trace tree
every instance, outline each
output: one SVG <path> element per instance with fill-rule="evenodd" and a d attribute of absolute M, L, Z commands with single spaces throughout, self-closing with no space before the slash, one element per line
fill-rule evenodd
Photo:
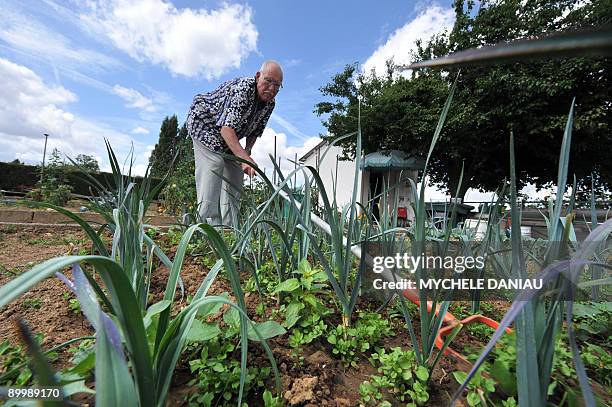
<path fill-rule="evenodd" d="M 42 178 L 42 182 L 39 183 L 38 188 L 31 192 L 34 200 L 40 200 L 51 203 L 55 205 L 62 206 L 68 202 L 72 188 L 68 183 L 67 171 L 68 167 L 61 155 L 60 151 L 56 148 L 54 148 L 47 162 L 44 167 L 44 173 Z M 41 171 L 43 170 L 41 166 Z"/>
<path fill-rule="evenodd" d="M 17 159 L 15 159 L 9 163 L 19 165 L 24 165 L 24 163 L 20 161 L 20 160 L 16 158 Z"/>
<path fill-rule="evenodd" d="M 197 198 L 195 184 L 195 161 L 192 140 L 188 137 L 185 125 L 183 125 L 179 133 L 179 140 L 177 145 L 178 151 L 174 170 L 169 178 L 161 194 L 163 199 L 166 212 L 177 214 L 191 213 L 193 220 L 198 218 L 194 216 L 197 212 Z"/>
<path fill-rule="evenodd" d="M 43 182 L 47 182 L 54 185 L 65 184 L 68 182 L 67 177 L 67 166 L 65 161 L 62 157 L 61 152 L 56 148 L 54 148 L 46 163 L 44 167 L 44 173 Z"/>
<path fill-rule="evenodd" d="M 87 171 L 93 173 L 99 173 L 100 169 L 99 164 L 96 158 L 92 156 L 84 154 L 79 154 L 74 158 L 75 163 Z"/>
<path fill-rule="evenodd" d="M 612 165 L 608 157 L 612 144 L 610 133 L 610 59 L 564 58 L 554 60 L 534 61 L 493 66 L 476 66 L 462 69 L 456 93 L 441 137 L 432 158 L 430 173 L 433 181 L 442 183 L 451 193 L 455 193 L 463 163 L 464 167 L 463 182 L 457 196 L 463 196 L 469 187 L 494 191 L 508 174 L 508 139 L 511 130 L 515 136 L 517 167 L 522 185 L 531 181 L 540 187 L 556 180 L 558 154 L 565 124 L 572 99 L 576 96 L 576 110 L 570 166 L 570 170 L 590 188 L 591 171 L 609 189 L 612 184 Z M 458 72 L 453 69 L 446 71 L 426 69 L 415 72 L 408 78 L 374 79 L 372 75 L 356 74 L 355 69 L 348 67 L 321 89 L 324 95 L 336 97 L 336 102 L 318 103 L 316 113 L 330 115 L 324 122 L 332 138 L 356 130 L 357 86 L 362 97 L 362 127 L 366 154 L 379 146 L 425 154 L 450 85 Z M 530 38 L 554 31 L 582 28 L 610 23 L 612 8 L 604 6 L 603 1 L 591 1 L 582 6 L 571 0 L 538 0 L 527 2 L 509 0 L 492 2 L 483 1 L 476 12 L 473 1 L 457 0 L 455 4 L 456 24 L 450 33 L 441 33 L 419 45 L 414 60 L 422 60 L 445 55 L 456 51 L 521 38 Z"/>
<path fill-rule="evenodd" d="M 150 174 L 154 177 L 162 177 L 166 175 L 170 169 L 173 160 L 178 150 L 180 139 L 177 116 L 173 114 L 173 116 L 165 118 L 161 126 L 159 140 L 152 153 L 149 162 L 151 167 Z"/>

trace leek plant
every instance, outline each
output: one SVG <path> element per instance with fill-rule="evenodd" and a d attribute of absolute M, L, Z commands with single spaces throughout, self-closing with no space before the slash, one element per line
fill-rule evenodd
<path fill-rule="evenodd" d="M 288 256 L 295 241 L 300 250 L 292 254 L 294 260 L 306 257 L 309 247 L 313 250 L 323 268 L 340 304 L 342 316 L 343 326 L 347 329 L 358 297 L 361 284 L 361 276 L 365 267 L 363 258 L 356 276 L 352 277 L 353 271 L 352 247 L 365 239 L 353 239 L 366 221 L 357 217 L 357 187 L 359 179 L 359 161 L 356 161 L 353 194 L 351 202 L 340 211 L 335 203 L 331 204 L 324 185 L 316 169 L 310 166 L 299 166 L 284 178 L 279 168 L 275 163 L 275 168 L 281 181 L 276 187 L 261 169 L 254 167 L 256 171 L 274 192 L 267 201 L 263 203 L 248 221 L 241 233 L 240 244 L 245 245 L 247 237 L 264 217 L 268 209 L 279 201 L 279 194 L 285 194 L 290 203 L 289 214 L 291 234 L 281 232 L 281 237 Z M 318 235 L 311 230 L 311 212 L 310 187 L 305 187 L 303 206 L 297 203 L 289 186 L 291 179 L 299 171 L 305 172 L 305 184 L 313 184 L 317 186 L 323 201 L 323 212 L 325 220 L 329 225 L 329 238 L 327 242 L 319 242 Z M 357 133 L 352 133 L 334 141 L 357 135 L 357 151 L 361 151 L 361 130 L 359 126 Z M 325 244 L 331 249 L 331 263 L 328 259 Z M 231 159 L 241 162 L 247 162 L 235 157 Z M 279 227 L 274 227 L 276 231 L 283 230 Z M 308 173 L 312 174 L 312 179 L 308 178 Z M 274 222 L 265 222 L 271 226 Z"/>
<path fill-rule="evenodd" d="M 456 215 L 456 203 L 451 209 L 451 217 L 442 229 L 438 230 L 433 226 L 428 225 L 428 216 L 424 195 L 427 182 L 427 168 L 437 141 L 441 133 L 452 102 L 458 79 L 458 75 L 450 90 L 447 99 L 443 107 L 434 133 L 420 181 L 420 190 L 410 178 L 412 191 L 419 191 L 419 196 L 413 201 L 415 217 L 413 224 L 409 228 L 397 227 L 397 198 L 390 213 L 386 198 L 387 191 L 393 186 L 387 185 L 381 198 L 383 209 L 380 218 L 377 223 L 378 233 L 369 239 L 380 246 L 384 254 L 392 256 L 404 250 L 409 250 L 413 257 L 417 258 L 430 251 L 434 251 L 443 258 L 449 251 L 452 228 Z M 403 296 L 399 294 L 400 308 L 404 317 L 409 335 L 414 346 L 414 350 L 417 362 L 431 372 L 439 361 L 449 343 L 453 340 L 461 328 L 461 323 L 447 337 L 440 352 L 435 355 L 435 340 L 450 304 L 451 299 L 440 290 L 420 289 L 418 293 L 420 303 L 419 307 L 420 321 L 419 327 L 420 341 L 416 335 L 412 317 L 408 310 Z M 440 274 L 441 270 L 427 267 L 420 261 L 413 275 L 416 281 L 427 279 Z M 463 252 L 470 251 L 469 247 L 462 238 Z M 396 273 L 392 273 L 390 278 L 398 279 Z M 431 301 L 431 308 L 428 307 L 428 301 Z M 396 237 L 399 231 L 402 237 Z M 431 234 L 433 228 L 436 233 Z"/>
<path fill-rule="evenodd" d="M 315 241 L 316 235 L 307 230 L 309 225 L 303 216 L 300 228 L 307 231 L 311 239 L 311 246 L 323 268 L 341 306 L 342 318 L 342 325 L 346 332 L 350 325 L 351 319 L 361 287 L 361 279 L 366 266 L 364 255 L 360 260 L 359 267 L 357 273 L 353 273 L 354 266 L 353 261 L 352 247 L 365 239 L 361 232 L 367 219 L 358 217 L 357 191 L 360 180 L 360 164 L 362 152 L 361 119 L 360 110 L 361 102 L 360 98 L 358 116 L 358 127 L 356 135 L 355 162 L 352 196 L 351 201 L 339 211 L 334 193 L 333 206 L 330 202 L 326 189 L 318 172 L 315 168 L 308 166 L 304 167 L 311 172 L 313 182 L 317 186 L 323 202 L 323 217 L 329 226 L 329 233 L 327 243 L 331 251 L 331 263 L 328 259 L 323 249 L 323 244 Z M 370 235 L 365 235 L 366 242 Z M 295 205 L 292 198 L 291 204 Z M 348 135 L 341 138 L 350 137 Z"/>
<path fill-rule="evenodd" d="M 110 258 L 101 256 L 68 256 L 51 259 L 24 273 L 0 288 L 0 308 L 5 306 L 44 279 L 53 275 L 68 266 L 73 265 L 74 284 L 62 277 L 77 294 L 84 313 L 96 329 L 96 383 L 97 405 L 164 406 L 168 393 L 173 373 L 199 310 L 212 304 L 223 303 L 237 309 L 241 316 L 241 372 L 246 372 L 246 360 L 248 341 L 248 324 L 263 343 L 264 348 L 271 361 L 279 389 L 278 371 L 270 349 L 264 340 L 267 333 L 261 331 L 247 319 L 235 263 L 218 233 L 210 225 L 192 225 L 181 240 L 166 289 L 164 300 L 150 306 L 145 313 L 140 312 L 136 294 L 120 264 Z M 190 304 L 182 309 L 174 318 L 170 318 L 177 278 L 181 270 L 188 243 L 197 229 L 204 233 L 221 259 L 209 273 L 202 283 Z M 208 289 L 223 266 L 230 277 L 238 304 L 231 303 L 225 297 L 207 296 Z M 87 271 L 82 271 L 79 264 L 87 264 L 93 267 L 104 283 L 104 291 Z M 246 375 L 241 374 L 239 406 Z M 108 314 L 98 304 L 98 299 L 104 304 Z"/>
<path fill-rule="evenodd" d="M 289 206 L 278 197 L 274 197 L 258 205 L 250 203 L 242 225 L 237 231 L 238 235 L 243 237 L 237 241 L 235 249 L 242 259 L 246 258 L 253 259 L 252 269 L 258 270 L 265 262 L 264 254 L 268 251 L 275 268 L 279 282 L 285 281 L 289 276 L 289 270 L 295 270 L 300 262 L 307 257 L 309 246 L 309 240 L 302 230 L 296 228 L 299 218 L 296 214 L 295 208 Z M 310 197 L 304 195 L 301 213 L 310 212 Z M 263 178 L 267 183 L 268 190 L 273 191 L 272 184 L 264 173 Z M 265 217 L 259 216 L 265 208 Z M 305 185 L 304 189 L 309 192 L 309 186 Z M 276 233 L 278 243 L 275 242 L 274 233 Z M 295 189 L 290 192 L 300 192 Z"/>
<path fill-rule="evenodd" d="M 420 342 L 417 338 L 412 321 L 412 317 L 407 308 L 404 297 L 400 295 L 400 302 L 401 308 L 411 340 L 414 345 L 416 358 L 419 364 L 427 367 L 431 373 L 448 344 L 458 332 L 460 325 L 447 338 L 443 348 L 434 359 L 435 339 L 450 304 L 450 299 L 440 299 L 440 292 L 424 289 L 420 289 L 419 294 L 420 304 L 419 308 L 420 318 Z M 421 177 L 419 195 L 414 203 L 415 221 L 409 230 L 410 246 L 411 255 L 416 258 L 421 256 L 427 251 L 426 242 L 437 241 L 436 246 L 443 253 L 447 251 L 451 228 L 447 228 L 444 238 L 440 243 L 439 239 L 431 239 L 427 232 L 427 215 L 424 195 L 427 181 L 427 169 L 433 151 L 441 132 L 452 101 L 458 78 L 458 75 L 450 90 L 440 115 L 432 140 Z M 416 281 L 428 278 L 428 273 L 436 271 L 424 268 L 420 261 L 414 273 L 414 277 Z M 411 179 L 413 192 L 418 188 Z M 428 311 L 428 301 L 432 301 L 432 308 Z M 385 233 L 395 233 L 395 229 L 390 229 Z"/>
<path fill-rule="evenodd" d="M 491 351 L 507 327 L 514 322 L 516 330 L 517 368 L 517 386 L 520 406 L 541 406 L 546 404 L 551 376 L 555 348 L 565 315 L 569 341 L 582 394 L 587 406 L 595 406 L 595 400 L 580 355 L 573 328 L 573 306 L 577 284 L 586 264 L 590 264 L 610 269 L 611 265 L 598 263 L 596 257 L 599 249 L 612 231 L 612 219 L 594 228 L 583 242 L 577 242 L 573 233 L 572 218 L 573 197 L 570 201 L 567 215 L 563 216 L 563 198 L 566 188 L 574 109 L 574 102 L 572 102 L 562 143 L 559 163 L 556 200 L 549 202 L 549 215 L 546 219 L 548 232 L 548 239 L 543 258 L 535 259 L 540 269 L 538 276 L 547 285 L 542 289 L 553 289 L 552 296 L 548 297 L 538 290 L 525 290 L 518 292 L 514 301 L 489 342 L 485 347 L 464 382 L 454 395 L 452 403 L 456 401 Z M 526 253 L 519 230 L 521 215 L 517 199 L 513 135 L 510 140 L 511 197 L 511 214 L 513 222 L 511 237 L 511 253 L 497 253 L 496 256 L 506 256 L 505 260 L 493 262 L 499 273 L 519 278 L 527 278 L 527 259 L 533 255 Z M 607 284 L 609 280 L 602 279 L 588 284 Z"/>
<path fill-rule="evenodd" d="M 598 263 L 597 253 L 612 230 L 612 219 L 594 228 L 584 242 L 578 243 L 573 238 L 572 213 L 561 219 L 563 200 L 566 185 L 574 106 L 572 102 L 562 144 L 558 175 L 556 202 L 549 203 L 548 240 L 544 259 L 540 261 L 540 272 L 538 277 L 558 290 L 558 294 L 549 299 L 545 298 L 536 290 L 524 290 L 518 293 L 513 303 L 461 386 L 454 395 L 451 404 L 455 403 L 509 325 L 516 320 L 517 342 L 517 380 L 520 406 L 540 406 L 545 404 L 554 354 L 554 345 L 557 341 L 565 310 L 569 340 L 583 397 L 587 406 L 594 406 L 595 402 L 576 343 L 572 325 L 573 297 L 581 272 L 587 264 L 610 269 L 610 265 Z M 412 64 L 407 69 L 430 67 L 453 67 L 470 65 L 514 62 L 526 59 L 609 54 L 612 47 L 609 28 L 597 31 L 561 33 L 538 39 L 519 41 L 463 51 L 441 58 Z M 511 254 L 497 253 L 501 261 L 494 260 L 493 264 L 499 274 L 526 277 L 526 257 L 520 234 L 520 212 L 516 199 L 516 178 L 513 139 L 511 134 L 510 143 L 511 191 L 511 215 L 514 229 L 511 238 Z M 593 286 L 610 282 L 602 279 L 589 282 Z M 570 208 L 574 205 L 571 198 Z"/>
<path fill-rule="evenodd" d="M 133 151 L 127 156 L 130 161 L 127 171 L 127 176 L 123 174 L 119 163 L 109 142 L 105 140 L 109 161 L 111 165 L 113 185 L 104 185 L 73 161 L 74 165 L 78 166 L 95 196 L 89 204 L 90 209 L 101 216 L 106 223 L 97 231 L 75 214 L 61 207 L 42 203 L 37 205 L 50 208 L 63 214 L 79 224 L 92 240 L 94 251 L 103 256 L 116 259 L 126 273 L 131 284 L 137 296 L 140 310 L 145 311 L 153 267 L 153 254 L 168 268 L 172 268 L 172 263 L 153 241 L 144 231 L 145 226 L 144 219 L 145 212 L 155 197 L 163 187 L 166 177 L 152 189 L 148 169 L 140 184 L 136 183 L 131 173 L 133 164 Z M 110 254 L 100 236 L 105 229 L 114 237 Z M 183 293 L 183 284 L 179 277 L 179 286 Z M 146 245 L 147 256 L 141 256 Z"/>
<path fill-rule="evenodd" d="M 464 226 L 464 233 L 460 238 L 462 242 L 464 257 L 470 257 L 475 258 L 479 256 L 484 257 L 487 261 L 495 261 L 499 258 L 494 256 L 489 256 L 489 253 L 495 253 L 502 249 L 501 245 L 503 240 L 501 225 L 504 219 L 500 212 L 507 188 L 505 184 L 496 192 L 497 198 L 488 205 L 488 216 L 486 228 L 484 236 L 480 240 L 476 235 L 480 221 L 483 218 L 485 207 L 482 208 L 476 227 L 473 232 Z M 471 310 L 472 314 L 478 313 L 480 308 L 481 294 L 481 290 L 474 290 L 471 294 Z M 483 279 L 487 267 L 475 271 L 474 279 Z"/>
<path fill-rule="evenodd" d="M 250 189 L 257 199 L 243 199 L 240 216 L 241 220 L 233 229 L 236 239 L 231 248 L 232 253 L 239 257 L 241 268 L 251 272 L 259 289 L 258 271 L 270 258 L 275 269 L 279 282 L 285 281 L 289 276 L 289 270 L 296 270 L 300 262 L 307 257 L 309 249 L 309 240 L 304 231 L 296 227 L 299 220 L 304 219 L 307 224 L 310 217 L 303 215 L 310 212 L 310 185 L 306 184 L 301 191 L 297 188 L 289 189 L 274 158 L 270 156 L 272 162 L 276 169 L 274 176 L 278 175 L 282 182 L 282 187 L 277 189 L 266 173 L 262 171 L 257 167 L 253 167 L 260 176 L 263 181 L 255 184 Z M 274 192 L 282 189 L 292 194 L 304 194 L 300 216 L 296 216 L 296 209 L 288 205 Z M 224 158 L 246 163 L 247 162 L 230 154 L 222 154 Z M 228 183 L 232 182 L 221 174 L 217 174 Z M 259 202 L 261 198 L 264 193 L 264 202 Z"/>
<path fill-rule="evenodd" d="M 58 257 L 47 261 L 22 274 L 0 288 L 0 308 L 4 307 L 39 282 L 57 273 L 77 295 L 84 314 L 96 330 L 96 404 L 103 406 L 165 406 L 173 373 L 187 340 L 198 333 L 192 329 L 196 317 L 202 309 L 215 304 L 228 304 L 240 313 L 241 371 L 238 405 L 240 405 L 245 382 L 248 344 L 249 336 L 261 340 L 275 372 L 277 386 L 280 390 L 280 382 L 275 362 L 265 338 L 284 332 L 277 324 L 269 322 L 259 328 L 248 320 L 238 271 L 231 254 L 219 233 L 209 225 L 199 224 L 189 227 L 182 237 L 172 262 L 149 239 L 145 257 L 143 243 L 149 237 L 144 233 L 143 218 L 145 203 L 142 192 L 132 183 L 125 185 L 111 147 L 107 142 L 112 167 L 119 186 L 117 193 L 98 207 L 107 220 L 113 235 L 112 252 L 108 252 L 98 233 L 76 215 L 59 208 L 54 208 L 78 222 L 86 231 L 99 255 Z M 203 281 L 189 305 L 182 307 L 173 317 L 174 300 L 181 271 L 189 243 L 196 232 L 205 236 L 219 259 Z M 146 307 L 153 262 L 153 252 L 171 268 L 163 300 Z M 222 297 L 207 296 L 208 290 L 221 269 L 226 270 L 237 305 Z M 74 283 L 59 273 L 66 267 L 72 265 Z M 98 284 L 89 268 L 81 269 L 80 264 L 90 265 L 104 283 Z M 108 214 L 112 207 L 112 219 Z M 153 194 L 143 194 L 150 198 Z"/>
<path fill-rule="evenodd" d="M 393 257 L 398 253 L 402 253 L 409 248 L 408 236 L 410 232 L 408 228 L 398 226 L 398 217 L 397 217 L 399 201 L 398 194 L 394 194 L 395 198 L 392 207 L 388 202 L 388 195 L 390 191 L 396 189 L 399 184 L 406 181 L 402 177 L 400 172 L 398 184 L 391 186 L 390 181 L 385 184 L 379 195 L 369 197 L 367 205 L 368 211 L 366 215 L 372 227 L 369 238 L 367 242 L 372 249 L 370 253 L 375 252 L 376 256 Z M 390 291 L 386 291 L 384 301 L 380 309 L 386 307 L 392 300 L 396 293 Z M 373 203 L 380 198 L 380 210 L 378 220 L 372 215 Z M 390 269 L 395 277 L 398 270 Z M 375 298 L 381 298 L 377 296 Z"/>

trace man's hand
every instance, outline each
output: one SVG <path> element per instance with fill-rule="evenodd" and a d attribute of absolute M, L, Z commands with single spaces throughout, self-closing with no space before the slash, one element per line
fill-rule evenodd
<path fill-rule="evenodd" d="M 237 136 L 234 130 L 230 127 L 222 126 L 221 129 L 221 134 L 224 140 L 234 155 L 247 161 L 250 161 L 251 163 L 256 164 L 247 151 L 240 144 Z M 255 170 L 247 164 L 241 163 L 241 167 L 244 173 L 252 177 L 256 174 Z M 252 147 L 253 141 L 248 148 Z"/>
<path fill-rule="evenodd" d="M 244 173 L 248 175 L 250 177 L 252 177 L 256 175 L 256 172 L 254 168 L 248 164 L 245 163 L 241 163 L 241 167 Z M 255 161 L 249 156 L 247 160 L 255 165 L 256 165 Z"/>

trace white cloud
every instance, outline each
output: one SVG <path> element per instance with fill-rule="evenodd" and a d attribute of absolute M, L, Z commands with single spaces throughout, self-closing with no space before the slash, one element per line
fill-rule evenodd
<path fill-rule="evenodd" d="M 133 173 L 134 173 L 141 176 L 145 174 L 147 169 L 148 169 L 148 165 L 150 157 L 155 146 L 153 145 L 146 145 L 144 148 L 144 160 L 141 160 L 133 166 Z"/>
<path fill-rule="evenodd" d="M 294 168 L 295 157 L 299 158 L 319 143 L 321 139 L 317 137 L 313 137 L 306 139 L 302 145 L 293 146 L 287 145 L 287 134 L 278 132 L 267 126 L 262 136 L 258 139 L 253 148 L 252 157 L 258 165 L 266 170 L 266 174 L 272 179 L 274 168 L 270 155 L 274 155 L 275 135 L 276 137 L 276 147 L 277 163 L 279 157 L 281 162 L 281 169 L 284 175 L 288 175 Z M 298 184 L 301 184 L 303 177 L 298 173 Z"/>
<path fill-rule="evenodd" d="M 283 64 L 282 64 L 284 68 L 288 68 L 301 65 L 302 64 L 302 60 L 300 59 L 291 59 L 284 61 Z"/>
<path fill-rule="evenodd" d="M 0 75 L 3 79 L 3 85 L 0 89 L 0 132 L 7 134 L 22 134 L 34 138 L 40 138 L 43 133 L 58 133 L 66 131 L 74 121 L 74 115 L 57 106 L 68 104 L 77 100 L 77 96 L 65 88 L 57 86 L 47 86 L 34 72 L 27 68 L 13 63 L 0 57 Z"/>
<path fill-rule="evenodd" d="M 217 10 L 193 9 L 177 9 L 169 2 L 162 0 L 100 0 L 87 2 L 88 8 L 80 17 L 94 32 L 109 38 L 115 46 L 139 61 L 147 61 L 164 66 L 173 73 L 191 77 L 201 75 L 208 79 L 217 78 L 233 67 L 239 67 L 242 61 L 252 52 L 256 51 L 258 32 L 252 21 L 252 10 L 247 6 L 232 4 L 224 4 Z"/>
<path fill-rule="evenodd" d="M 486 203 L 494 202 L 497 198 L 496 192 L 488 191 L 482 192 L 473 188 L 467 190 L 463 201 L 476 207 L 478 207 L 477 203 L 488 202 Z M 553 187 L 544 188 L 540 190 L 537 190 L 534 184 L 528 184 L 521 189 L 520 193 L 526 195 L 529 200 L 543 200 L 549 196 L 554 195 L 556 189 Z M 425 200 L 435 202 L 449 201 L 451 197 L 450 194 L 446 193 L 440 185 L 435 184 L 433 185 L 426 185 Z M 420 184 L 419 182 L 418 188 L 420 188 Z"/>
<path fill-rule="evenodd" d="M 282 127 L 288 132 L 292 135 L 304 141 L 308 141 L 309 137 L 298 129 L 298 128 L 288 121 L 282 117 L 275 113 L 271 114 L 271 119 Z"/>
<path fill-rule="evenodd" d="M 51 29 L 31 16 L 24 16 L 15 11 L 9 4 L 2 2 L 0 6 L 2 17 L 0 21 L 0 41 L 4 42 L 10 49 L 25 55 L 47 61 L 62 69 L 76 71 L 86 68 L 98 72 L 113 68 L 124 67 L 121 63 L 115 59 L 99 52 L 76 46 L 72 41 L 63 35 Z"/>
<path fill-rule="evenodd" d="M 396 64 L 406 64 L 410 62 L 410 52 L 416 49 L 415 46 L 416 40 L 421 39 L 425 41 L 431 36 L 444 30 L 452 28 L 454 21 L 454 11 L 450 8 L 444 8 L 436 5 L 427 9 L 421 13 L 414 19 L 392 33 L 384 44 L 379 47 L 364 63 L 364 71 L 369 72 L 374 69 L 377 75 L 384 75 L 386 70 L 385 65 L 386 61 L 392 58 Z"/>
<path fill-rule="evenodd" d="M 0 161 L 10 161 L 17 158 L 29 163 L 39 163 L 42 159 L 44 144 L 44 132 L 49 134 L 47 153 L 56 148 L 64 154 L 74 157 L 78 154 L 92 155 L 100 160 L 100 165 L 103 170 L 110 168 L 106 159 L 101 159 L 107 157 L 104 138 L 108 139 L 119 159 L 123 160 L 134 145 L 137 170 L 148 162 L 148 157 L 140 153 L 146 147 L 141 143 L 135 142 L 128 136 L 117 131 L 105 124 L 96 122 L 70 113 L 66 106 L 77 100 L 77 96 L 69 90 L 59 86 L 47 85 L 34 71 L 0 57 L 0 75 L 3 79 L 3 85 L 0 89 Z"/>
<path fill-rule="evenodd" d="M 133 134 L 149 134 L 149 131 L 145 128 L 141 126 L 139 126 L 135 128 L 130 132 Z"/>
<path fill-rule="evenodd" d="M 126 107 L 131 108 L 137 108 L 147 112 L 152 112 L 157 110 L 157 107 L 153 105 L 152 100 L 144 96 L 136 90 L 131 88 L 127 88 L 116 84 L 113 88 L 113 93 L 114 93 L 122 98 L 127 102 Z"/>

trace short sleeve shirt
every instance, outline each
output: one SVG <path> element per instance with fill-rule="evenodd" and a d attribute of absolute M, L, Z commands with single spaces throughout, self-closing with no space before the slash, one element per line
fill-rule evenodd
<path fill-rule="evenodd" d="M 254 77 L 247 77 L 233 79 L 222 84 L 214 91 L 196 95 L 188 113 L 186 122 L 188 133 L 192 138 L 200 141 L 211 150 L 219 152 L 229 152 L 229 148 L 221 136 L 220 130 L 222 126 L 230 127 L 235 131 L 239 139 L 246 137 L 260 137 L 275 106 L 274 100 L 266 103 L 261 101 L 257 96 L 256 82 Z"/>

